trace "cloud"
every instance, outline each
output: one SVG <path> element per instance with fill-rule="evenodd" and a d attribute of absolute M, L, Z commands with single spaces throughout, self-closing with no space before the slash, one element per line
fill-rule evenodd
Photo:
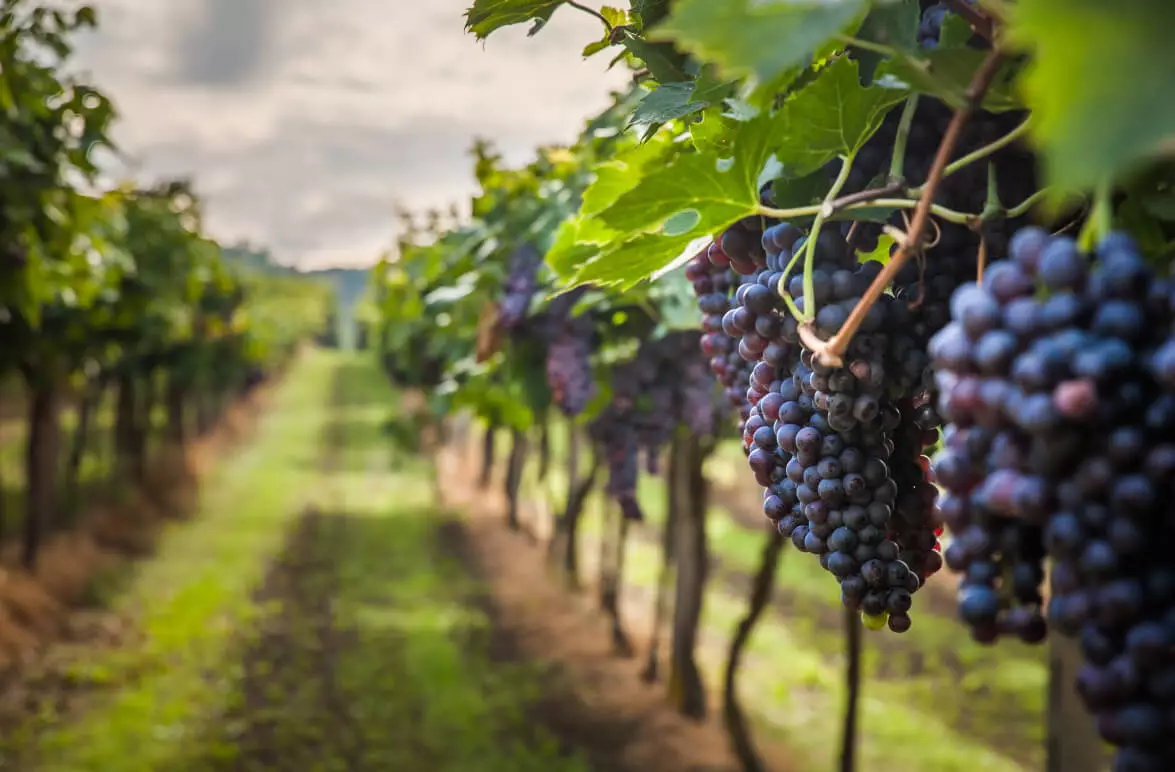
<path fill-rule="evenodd" d="M 101 30 L 79 45 L 79 62 L 114 99 L 123 117 L 114 137 L 135 162 L 130 172 L 147 180 L 178 174 L 192 175 L 204 198 L 208 230 L 221 239 L 245 238 L 270 247 L 278 259 L 310 267 L 330 263 L 367 264 L 393 235 L 395 201 L 417 209 L 463 203 L 475 189 L 467 151 L 476 135 L 492 140 L 512 163 L 528 161 L 535 145 L 572 141 L 585 119 L 609 104 L 608 92 L 624 85 L 624 71 L 605 72 L 607 56 L 582 62 L 578 50 L 599 32 L 592 18 L 563 9 L 535 39 L 513 29 L 480 45 L 462 31 L 465 0 L 330 0 L 171 0 L 167 3 L 109 0 L 101 6 Z"/>

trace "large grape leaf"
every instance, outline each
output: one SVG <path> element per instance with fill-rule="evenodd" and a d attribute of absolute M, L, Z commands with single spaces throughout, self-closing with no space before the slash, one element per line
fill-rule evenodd
<path fill-rule="evenodd" d="M 777 124 L 777 118 L 765 114 L 739 126 L 732 143 L 733 157 L 722 160 L 701 152 L 682 155 L 675 162 L 646 174 L 634 188 L 621 196 L 598 216 L 611 228 L 626 233 L 647 232 L 658 229 L 672 216 L 687 212 L 695 212 L 699 221 L 694 229 L 712 230 L 749 213 L 758 205 L 758 176 L 771 153 L 770 147 Z"/>
<path fill-rule="evenodd" d="M 598 255 L 603 247 L 615 238 L 616 234 L 608 229 L 598 220 L 586 217 L 579 217 L 565 220 L 556 233 L 553 244 L 544 257 L 545 262 L 561 279 L 573 278 L 589 260 Z"/>
<path fill-rule="evenodd" d="M 672 41 L 682 48 L 720 66 L 727 76 L 751 75 L 761 82 L 772 80 L 791 67 L 806 65 L 818 49 L 836 34 L 857 27 L 870 4 L 864 0 L 691 0 L 678 0 L 669 18 L 650 32 L 652 38 Z"/>
<path fill-rule="evenodd" d="M 604 285 L 617 285 L 624 289 L 632 287 L 679 258 L 682 254 L 697 239 L 689 234 L 667 235 L 660 233 L 645 233 L 605 251 L 596 258 L 586 263 L 573 277 L 572 284 L 577 285 L 589 283 Z"/>
<path fill-rule="evenodd" d="M 1175 99 L 1171 99 L 1175 75 L 1175 50 L 1171 38 L 1175 23 L 1175 3 L 1164 0 L 1022 0 L 1010 7 L 1009 35 L 1034 53 L 1034 66 L 1024 75 L 1024 92 L 1034 115 L 1033 135 L 1041 151 L 1051 183 L 1066 187 L 1087 187 L 1134 167 L 1139 161 L 1161 149 L 1168 149 L 1175 132 Z"/>
<path fill-rule="evenodd" d="M 757 210 L 759 198 L 759 178 L 770 157 L 773 140 L 779 128 L 778 118 L 765 113 L 739 125 L 730 142 L 732 157 L 721 159 L 706 153 L 687 153 L 664 165 L 650 166 L 647 172 L 632 179 L 631 188 L 580 226 L 597 220 L 611 235 L 607 243 L 601 244 L 597 256 L 582 265 L 573 278 L 573 283 L 617 284 L 628 288 L 651 276 L 677 260 L 692 245 Z M 614 190 L 623 184 L 622 177 L 609 180 L 609 189 Z"/>
<path fill-rule="evenodd" d="M 692 142 L 695 148 L 701 152 L 714 154 L 718 157 L 724 157 L 730 154 L 731 139 L 737 126 L 733 120 L 726 117 L 719 110 L 713 109 L 704 112 L 701 119 L 691 124 L 689 128 Z"/>
<path fill-rule="evenodd" d="M 564 0 L 475 0 L 473 4 L 466 12 L 466 29 L 474 34 L 479 40 L 487 37 L 499 28 L 521 23 L 534 22 L 544 23 Z"/>
<path fill-rule="evenodd" d="M 586 215 L 593 215 L 609 207 L 622 195 L 633 188 L 652 166 L 668 162 L 670 156 L 677 153 L 679 149 L 668 136 L 661 135 L 639 145 L 635 145 L 617 153 L 611 160 L 596 165 L 592 170 L 595 178 L 583 194 L 579 213 Z"/>
<path fill-rule="evenodd" d="M 782 130 L 775 152 L 787 175 L 793 178 L 808 175 L 837 156 L 852 154 L 875 132 L 890 109 L 908 96 L 909 92 L 904 85 L 879 81 L 869 86 L 861 86 L 857 63 L 846 57 L 840 57 L 820 71 L 814 79 L 790 98 L 778 115 Z"/>

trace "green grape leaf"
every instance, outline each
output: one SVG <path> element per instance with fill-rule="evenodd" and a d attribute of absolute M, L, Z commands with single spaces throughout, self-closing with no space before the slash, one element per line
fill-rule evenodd
<path fill-rule="evenodd" d="M 789 176 L 794 178 L 806 176 L 836 157 L 855 153 L 878 128 L 889 110 L 908 96 L 908 91 L 903 87 L 879 81 L 871 86 L 861 86 L 857 64 L 847 57 L 840 57 L 819 72 L 813 80 L 789 99 L 779 114 L 783 130 L 776 149 L 776 156 Z"/>
<path fill-rule="evenodd" d="M 920 4 L 918 0 L 896 0 L 892 2 L 876 3 L 864 19 L 855 37 L 882 45 L 911 50 L 918 48 L 918 29 L 921 16 Z"/>
<path fill-rule="evenodd" d="M 606 29 L 605 33 L 601 39 L 587 45 L 582 52 L 583 58 L 588 58 L 610 47 L 614 44 L 612 37 L 612 31 L 617 27 L 629 25 L 631 21 L 627 12 L 619 9 L 608 7 L 604 7 L 599 10 L 601 15 L 610 25 L 611 30 Z"/>
<path fill-rule="evenodd" d="M 669 156 L 679 149 L 668 136 L 660 136 L 642 144 L 631 147 L 618 153 L 609 161 L 599 164 L 593 168 L 595 178 L 583 194 L 579 213 L 586 215 L 593 215 L 609 207 L 622 195 L 633 188 L 651 166 L 667 162 Z"/>
<path fill-rule="evenodd" d="M 920 53 L 915 57 L 906 57 L 887 60 L 878 66 L 876 76 L 878 80 L 888 79 L 906 85 L 913 90 L 937 97 L 956 110 L 966 103 L 965 95 L 976 71 L 987 56 L 987 52 L 968 48 L 940 48 Z M 983 108 L 992 112 L 1022 110 L 1026 107 L 1017 94 L 1015 80 L 1019 70 L 1015 63 L 1008 61 L 999 69 L 984 97 Z"/>
<path fill-rule="evenodd" d="M 1121 0 L 1112 4 L 1096 0 L 1023 0 L 1013 5 L 1008 36 L 1032 51 L 1034 63 L 1023 79 L 1024 94 L 1034 116 L 1033 135 L 1041 152 L 1050 183 L 1064 186 L 1089 187 L 1135 167 L 1139 162 L 1169 148 L 1175 129 L 1175 101 L 1171 97 L 1175 74 L 1175 48 L 1171 44 L 1171 31 L 1175 26 L 1175 4 L 1150 0 Z"/>
<path fill-rule="evenodd" d="M 948 12 L 941 26 L 939 48 L 962 48 L 967 46 L 974 34 L 970 24 L 964 17 Z"/>
<path fill-rule="evenodd" d="M 662 83 L 644 97 L 630 119 L 630 127 L 635 128 L 644 140 L 665 123 L 691 115 L 705 109 L 711 103 L 704 101 L 694 101 L 695 83 L 691 81 L 681 82 Z"/>
<path fill-rule="evenodd" d="M 758 205 L 758 176 L 770 154 L 770 147 L 775 121 L 772 117 L 764 116 L 741 125 L 732 142 L 734 158 L 720 160 L 706 154 L 694 153 L 680 156 L 672 163 L 652 171 L 599 215 L 606 225 L 620 232 L 647 232 L 658 228 L 670 217 L 684 211 L 696 211 L 699 216 L 697 228 L 714 230 L 747 214 Z"/>
<path fill-rule="evenodd" d="M 774 109 L 781 95 L 786 94 L 791 88 L 795 87 L 799 78 L 806 69 L 797 66 L 783 70 L 773 78 L 754 84 L 749 90 L 745 90 L 741 98 L 747 104 L 757 109 Z"/>
<path fill-rule="evenodd" d="M 871 252 L 866 253 L 858 252 L 858 262 L 863 263 L 873 261 L 887 264 L 890 260 L 892 249 L 895 243 L 894 239 L 887 234 L 882 234 L 878 239 L 878 246 Z"/>
<path fill-rule="evenodd" d="M 557 232 L 552 245 L 544 257 L 544 261 L 557 276 L 565 279 L 574 276 L 584 264 L 600 253 L 602 246 L 610 242 L 616 235 L 596 219 L 579 217 L 564 221 Z"/>
<path fill-rule="evenodd" d="M 705 67 L 695 80 L 695 90 L 693 96 L 696 101 L 703 101 L 710 105 L 719 106 L 726 99 L 734 94 L 737 82 L 720 78 L 712 67 Z"/>
<path fill-rule="evenodd" d="M 608 48 L 613 44 L 608 36 L 602 39 L 589 44 L 582 50 L 582 56 L 586 59 Z"/>
<path fill-rule="evenodd" d="M 771 81 L 790 68 L 806 65 L 821 46 L 837 34 L 856 27 L 863 17 L 868 5 L 866 0 L 680 0 L 674 4 L 671 16 L 649 33 L 653 39 L 672 41 L 680 47 L 706 61 L 715 62 L 728 77 L 752 76 L 759 82 Z"/>
<path fill-rule="evenodd" d="M 720 157 L 730 156 L 731 138 L 738 124 L 726 118 L 717 110 L 708 110 L 703 113 L 701 120 L 696 121 L 690 125 L 690 132 L 692 143 L 697 151 Z"/>
<path fill-rule="evenodd" d="M 663 83 L 679 82 L 688 80 L 684 59 L 672 46 L 664 43 L 652 42 L 629 32 L 621 37 L 621 42 L 630 54 L 644 62 L 645 66 L 656 81 Z"/>
<path fill-rule="evenodd" d="M 540 25 L 545 23 L 564 0 L 474 0 L 473 4 L 466 12 L 466 29 L 474 34 L 479 40 L 484 39 L 500 28 L 522 23 L 535 22 Z"/>
<path fill-rule="evenodd" d="M 705 153 L 683 154 L 667 164 L 653 166 L 632 181 L 628 190 L 588 220 L 599 220 L 613 235 L 594 258 L 583 265 L 572 279 L 576 283 L 618 284 L 630 288 L 681 258 L 690 248 L 758 209 L 760 176 L 771 155 L 771 144 L 779 125 L 775 117 L 764 114 L 739 126 L 730 139 L 733 156 L 721 159 Z M 622 179 L 618 177 L 609 183 L 612 190 L 620 186 Z"/>
<path fill-rule="evenodd" d="M 589 283 L 603 285 L 618 285 L 622 289 L 628 289 L 675 261 L 697 240 L 687 234 L 669 236 L 659 233 L 644 233 L 609 250 L 603 252 L 596 258 L 585 264 L 574 276 L 571 282 L 575 285 Z"/>
<path fill-rule="evenodd" d="M 606 6 L 599 9 L 601 15 L 613 28 L 631 23 L 631 19 L 627 11 L 611 7 Z"/>
<path fill-rule="evenodd" d="M 897 0 L 897 2 L 879 4 L 872 8 L 864 20 L 855 37 L 862 40 L 905 50 L 918 50 L 917 33 L 921 16 L 920 3 L 916 0 Z M 883 58 L 878 52 L 862 49 L 853 54 L 859 63 L 864 82 L 871 82 L 874 73 Z"/>
<path fill-rule="evenodd" d="M 662 83 L 644 97 L 631 118 L 629 126 L 638 130 L 643 141 L 648 139 L 665 123 L 693 115 L 721 102 L 733 93 L 734 82 L 715 80 L 704 71 L 695 81 Z"/>
<path fill-rule="evenodd" d="M 670 0 L 630 0 L 630 5 L 632 16 L 637 19 L 646 27 L 658 23 L 668 12 Z"/>

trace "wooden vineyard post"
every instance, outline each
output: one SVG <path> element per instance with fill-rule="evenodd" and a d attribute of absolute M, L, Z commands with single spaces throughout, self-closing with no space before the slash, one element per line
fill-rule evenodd
<path fill-rule="evenodd" d="M 1078 641 L 1055 633 L 1050 636 L 1048 713 L 1047 718 L 1047 772 L 1107 772 L 1109 765 L 1108 755 L 1092 719 L 1075 688 L 1075 678 L 1083 662 Z"/>

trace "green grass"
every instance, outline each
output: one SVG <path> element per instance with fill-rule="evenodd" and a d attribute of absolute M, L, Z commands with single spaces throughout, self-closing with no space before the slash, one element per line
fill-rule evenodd
<path fill-rule="evenodd" d="M 484 590 L 452 552 L 448 518 L 431 501 L 430 470 L 416 458 L 392 459 L 382 426 L 395 399 L 371 362 L 353 356 L 312 351 L 283 383 L 253 443 L 214 474 L 196 518 L 168 532 L 157 557 L 139 565 L 118 605 L 138 616 L 146 642 L 117 653 L 97 654 L 74 665 L 92 690 L 78 716 L 43 716 L 18 737 L 4 738 L 6 752 L 34 751 L 37 764 L 17 767 L 0 757 L 0 767 L 63 772 L 207 772 L 220 769 L 389 770 L 444 772 L 587 772 L 586 761 L 561 754 L 555 739 L 529 723 L 528 707 L 541 691 L 540 673 L 531 666 L 490 661 L 490 622 L 480 601 Z"/>

